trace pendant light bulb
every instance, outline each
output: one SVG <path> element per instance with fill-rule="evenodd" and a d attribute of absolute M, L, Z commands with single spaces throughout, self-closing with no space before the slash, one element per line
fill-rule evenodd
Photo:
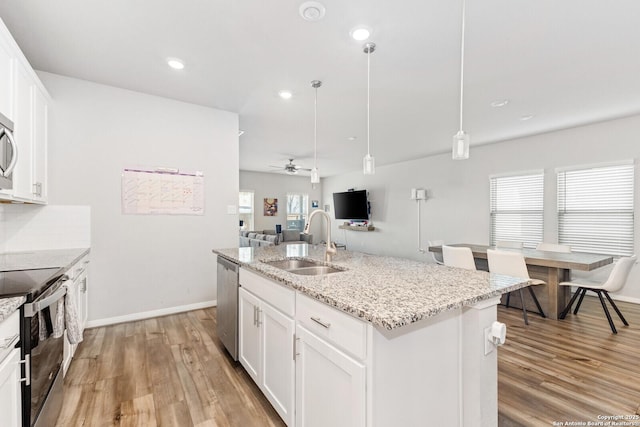
<path fill-rule="evenodd" d="M 319 172 L 317 166 L 317 95 L 318 89 L 322 84 L 322 82 L 318 80 L 313 80 L 310 85 L 315 89 L 314 110 L 314 166 L 311 171 L 311 180 L 312 188 L 315 188 L 315 184 L 318 184 L 320 181 L 320 177 Z"/>
<path fill-rule="evenodd" d="M 367 53 L 367 153 L 363 160 L 363 175 L 371 175 L 375 174 L 375 159 L 370 153 L 370 55 L 374 52 L 376 47 L 375 43 L 370 42 L 365 44 L 363 50 L 366 55 Z"/>
<path fill-rule="evenodd" d="M 456 135 L 453 136 L 452 153 L 452 160 L 463 160 L 469 158 L 470 135 L 463 131 L 463 110 L 464 88 L 464 55 L 465 33 L 465 20 L 466 0 L 463 0 L 462 7 L 461 39 L 460 68 L 460 107 L 459 130 Z"/>
<path fill-rule="evenodd" d="M 318 170 L 315 166 L 311 171 L 311 182 L 312 184 L 316 184 L 320 182 L 320 178 Z"/>

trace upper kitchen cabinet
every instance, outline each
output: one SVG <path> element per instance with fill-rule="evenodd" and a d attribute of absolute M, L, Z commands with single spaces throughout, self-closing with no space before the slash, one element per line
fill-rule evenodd
<path fill-rule="evenodd" d="M 10 35 L 0 20 L 0 113 L 13 121 L 13 87 L 14 89 L 13 67 L 14 57 L 10 48 Z"/>
<path fill-rule="evenodd" d="M 38 203 L 43 204 L 47 202 L 47 161 L 48 113 L 49 95 L 5 26 L 0 19 L 0 112 L 12 120 L 14 125 L 14 137 L 17 148 L 17 162 L 12 176 L 13 186 L 12 190 L 0 189 L 0 200 L 14 202 Z"/>

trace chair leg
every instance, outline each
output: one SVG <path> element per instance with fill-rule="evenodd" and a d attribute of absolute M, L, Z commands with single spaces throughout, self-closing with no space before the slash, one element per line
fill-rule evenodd
<path fill-rule="evenodd" d="M 630 325 L 628 323 L 620 311 L 617 306 L 614 302 L 609 295 L 607 291 L 602 291 L 616 312 L 626 327 Z"/>
<path fill-rule="evenodd" d="M 583 288 L 579 288 L 578 291 L 576 291 L 571 299 L 563 311 L 559 314 L 559 319 L 564 319 L 570 310 L 573 304 L 577 298 Z"/>
<path fill-rule="evenodd" d="M 544 318 L 546 318 L 546 315 L 545 315 L 541 306 L 531 286 L 528 287 L 529 291 L 529 292 L 533 300 L 536 305 L 538 310 L 538 314 L 539 314 Z"/>
<path fill-rule="evenodd" d="M 528 320 L 527 312 L 524 297 L 524 295 L 521 288 L 519 291 L 521 302 L 523 312 L 523 316 L 525 325 L 529 325 Z"/>
<path fill-rule="evenodd" d="M 617 331 L 613 322 L 610 314 L 608 309 L 602 296 L 602 292 L 603 291 L 599 290 L 594 291 L 597 293 L 604 311 L 608 321 L 613 333 L 617 335 Z"/>
<path fill-rule="evenodd" d="M 578 315 L 577 314 L 582 303 L 582 302 L 587 290 L 586 288 L 579 288 L 577 292 L 580 293 L 580 291 L 582 291 L 579 299 L 575 309 L 573 313 L 574 315 Z"/>
<path fill-rule="evenodd" d="M 509 308 L 510 300 L 511 293 L 510 291 L 507 295 L 506 300 L 506 308 Z"/>

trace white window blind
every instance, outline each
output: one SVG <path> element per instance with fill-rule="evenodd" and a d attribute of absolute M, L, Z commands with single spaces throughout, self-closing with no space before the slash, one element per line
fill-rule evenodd
<path fill-rule="evenodd" d="M 599 253 L 621 256 L 632 255 L 634 250 L 634 163 L 629 163 L 617 165 L 558 171 L 558 237 L 560 243 L 571 245 L 573 250 L 578 252 Z"/>
<path fill-rule="evenodd" d="M 498 241 L 516 241 L 523 242 L 524 247 L 533 248 L 543 239 L 543 207 L 544 177 L 543 172 L 513 176 L 496 176 L 490 178 L 490 215 L 491 219 L 490 242 L 492 246 Z"/>

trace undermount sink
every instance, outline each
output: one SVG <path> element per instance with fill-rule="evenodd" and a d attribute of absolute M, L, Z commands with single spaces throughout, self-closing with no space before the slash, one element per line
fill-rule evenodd
<path fill-rule="evenodd" d="M 286 259 L 282 260 L 266 262 L 264 263 L 294 274 L 303 275 L 324 275 L 343 271 L 345 270 L 329 266 L 328 266 L 316 261 L 303 259 Z"/>

